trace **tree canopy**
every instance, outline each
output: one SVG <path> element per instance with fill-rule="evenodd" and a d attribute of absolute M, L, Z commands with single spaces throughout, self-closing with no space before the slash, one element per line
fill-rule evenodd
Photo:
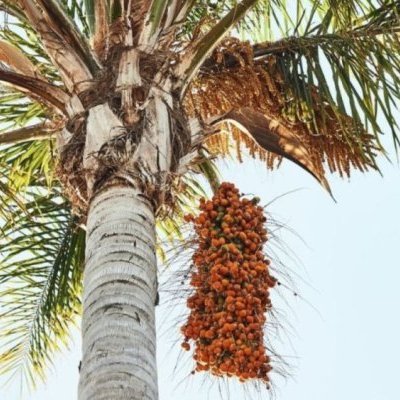
<path fill-rule="evenodd" d="M 200 173 L 215 187 L 219 179 L 213 161 L 216 157 L 230 154 L 241 160 L 242 149 L 247 148 L 253 156 L 261 157 L 270 169 L 277 168 L 285 157 L 309 172 L 330 192 L 327 171 L 348 176 L 352 170 L 379 170 L 378 159 L 386 154 L 381 135 L 389 133 L 396 151 L 399 144 L 396 114 L 400 93 L 400 2 L 387 0 L 334 0 L 312 1 L 258 0 L 226 1 L 178 0 L 129 1 L 117 0 L 30 0 L 2 1 L 0 7 L 2 26 L 0 33 L 0 289 L 0 329 L 5 339 L 1 342 L 0 373 L 25 372 L 29 382 L 34 383 L 38 373 L 42 378 L 53 353 L 67 341 L 69 327 L 80 313 L 85 234 L 83 213 L 85 192 L 70 193 L 69 187 L 81 184 L 64 173 L 57 149 L 67 118 L 76 105 L 75 98 L 88 105 L 100 92 L 91 93 L 91 82 L 96 81 L 96 90 L 108 81 L 119 60 L 115 53 L 127 20 L 137 29 L 136 47 L 147 54 L 148 79 L 156 79 L 149 65 L 165 66 L 165 59 L 176 84 L 176 100 L 182 103 L 188 116 L 201 120 L 203 133 L 182 166 L 172 187 L 173 200 L 159 210 L 159 230 L 163 236 L 178 235 L 182 216 L 196 198 L 204 194 L 197 177 Z M 80 82 L 87 80 L 87 87 Z"/>

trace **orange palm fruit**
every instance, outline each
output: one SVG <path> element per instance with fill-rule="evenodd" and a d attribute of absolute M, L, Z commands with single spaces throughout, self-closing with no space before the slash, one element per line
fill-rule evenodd
<path fill-rule="evenodd" d="M 209 371 L 216 376 L 237 376 L 243 383 L 249 379 L 259 379 L 268 383 L 269 362 L 263 340 L 263 325 L 266 319 L 264 313 L 270 307 L 269 290 L 276 282 L 275 278 L 270 277 L 268 270 L 269 263 L 262 251 L 262 246 L 267 239 L 267 233 L 263 225 L 265 219 L 263 208 L 255 205 L 259 202 L 240 197 L 239 192 L 232 183 L 223 183 L 213 198 L 207 201 L 203 198 L 200 202 L 201 213 L 196 218 L 192 215 L 185 216 L 185 221 L 193 223 L 195 228 L 197 248 L 193 256 L 194 268 L 190 282 L 195 293 L 188 299 L 187 305 L 190 311 L 187 323 L 181 329 L 184 339 L 183 348 L 190 348 L 189 339 L 194 342 L 194 358 L 197 362 L 196 371 Z"/>

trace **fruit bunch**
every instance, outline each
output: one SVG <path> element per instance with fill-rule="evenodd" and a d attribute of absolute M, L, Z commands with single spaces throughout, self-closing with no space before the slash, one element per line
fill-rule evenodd
<path fill-rule="evenodd" d="M 267 233 L 264 224 L 266 220 L 262 207 L 257 206 L 258 198 L 251 200 L 241 197 L 238 190 L 232 183 L 222 183 L 212 200 L 202 199 L 200 203 L 201 213 L 196 217 L 189 215 L 185 217 L 186 221 L 194 224 L 196 235 L 196 248 L 193 258 L 194 267 L 190 276 L 190 283 L 194 290 L 186 302 L 190 312 L 187 322 L 181 329 L 184 336 L 183 349 L 190 350 L 190 340 L 194 341 L 194 358 L 196 362 L 196 371 L 208 371 L 217 376 L 236 376 L 243 382 L 253 378 L 269 383 L 268 373 L 272 368 L 264 345 L 263 328 L 266 321 L 265 312 L 272 307 L 268 290 L 276 285 L 277 280 L 269 273 L 270 261 L 266 259 L 262 251 L 263 244 L 267 241 Z"/>

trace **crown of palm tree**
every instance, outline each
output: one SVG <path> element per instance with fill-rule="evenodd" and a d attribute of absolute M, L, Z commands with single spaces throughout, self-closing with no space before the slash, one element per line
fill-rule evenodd
<path fill-rule="evenodd" d="M 2 23 L 0 47 L 0 201 L 0 328 L 2 332 L 0 373 L 24 371 L 32 384 L 36 374 L 43 376 L 52 354 L 66 341 L 69 327 L 79 313 L 85 237 L 85 211 L 90 190 L 82 173 L 82 161 L 85 142 L 82 119 L 86 109 L 105 101 L 120 112 L 125 123 L 132 126 L 137 118 L 132 96 L 121 77 L 121 68 L 140 88 L 134 93 L 141 107 L 145 107 L 147 93 L 139 91 L 168 75 L 172 80 L 174 98 L 182 115 L 175 117 L 181 123 L 174 143 L 175 169 L 170 180 L 171 195 L 163 199 L 159 208 L 159 230 L 165 235 L 179 235 L 180 217 L 203 191 L 196 178 L 200 173 L 215 187 L 219 179 L 213 161 L 218 156 L 234 153 L 240 161 L 243 147 L 264 160 L 268 168 L 278 167 L 283 158 L 291 160 L 309 172 L 329 191 L 326 170 L 349 176 L 351 169 L 377 169 L 377 154 L 386 152 L 380 139 L 385 130 L 391 130 L 395 147 L 399 144 L 395 114 L 400 82 L 399 1 L 348 0 L 296 1 L 290 10 L 284 0 L 201 1 L 197 0 L 145 1 L 103 0 L 20 0 L 0 2 Z M 127 61 L 140 65 L 142 76 L 135 76 Z M 379 126 L 377 115 L 382 115 L 388 125 Z"/>

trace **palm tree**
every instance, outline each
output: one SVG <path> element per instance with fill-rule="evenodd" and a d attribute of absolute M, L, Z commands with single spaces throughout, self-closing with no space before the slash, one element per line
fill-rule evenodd
<path fill-rule="evenodd" d="M 394 113 L 400 94 L 400 1 L 348 0 L 296 1 L 289 10 L 283 0 L 166 0 L 1 0 L 0 6 L 3 22 L 0 45 L 0 112 L 0 255 L 1 333 L 0 374 L 24 371 L 29 382 L 34 383 L 37 375 L 42 377 L 53 352 L 65 342 L 69 327 L 82 312 L 83 355 L 78 399 L 157 399 L 154 310 L 157 302 L 156 222 L 165 235 L 179 234 L 180 220 L 189 202 L 201 193 L 195 176 L 204 175 L 213 187 L 218 184 L 213 159 L 231 152 L 233 142 L 239 159 L 244 148 L 265 160 L 269 169 L 279 166 L 283 158 L 291 160 L 310 173 L 330 192 L 325 170 L 348 176 L 352 169 L 377 170 L 377 156 L 386 153 L 380 139 L 385 130 L 391 130 L 395 147 L 399 144 Z M 377 123 L 377 115 L 382 115 L 388 124 L 383 127 Z"/>

